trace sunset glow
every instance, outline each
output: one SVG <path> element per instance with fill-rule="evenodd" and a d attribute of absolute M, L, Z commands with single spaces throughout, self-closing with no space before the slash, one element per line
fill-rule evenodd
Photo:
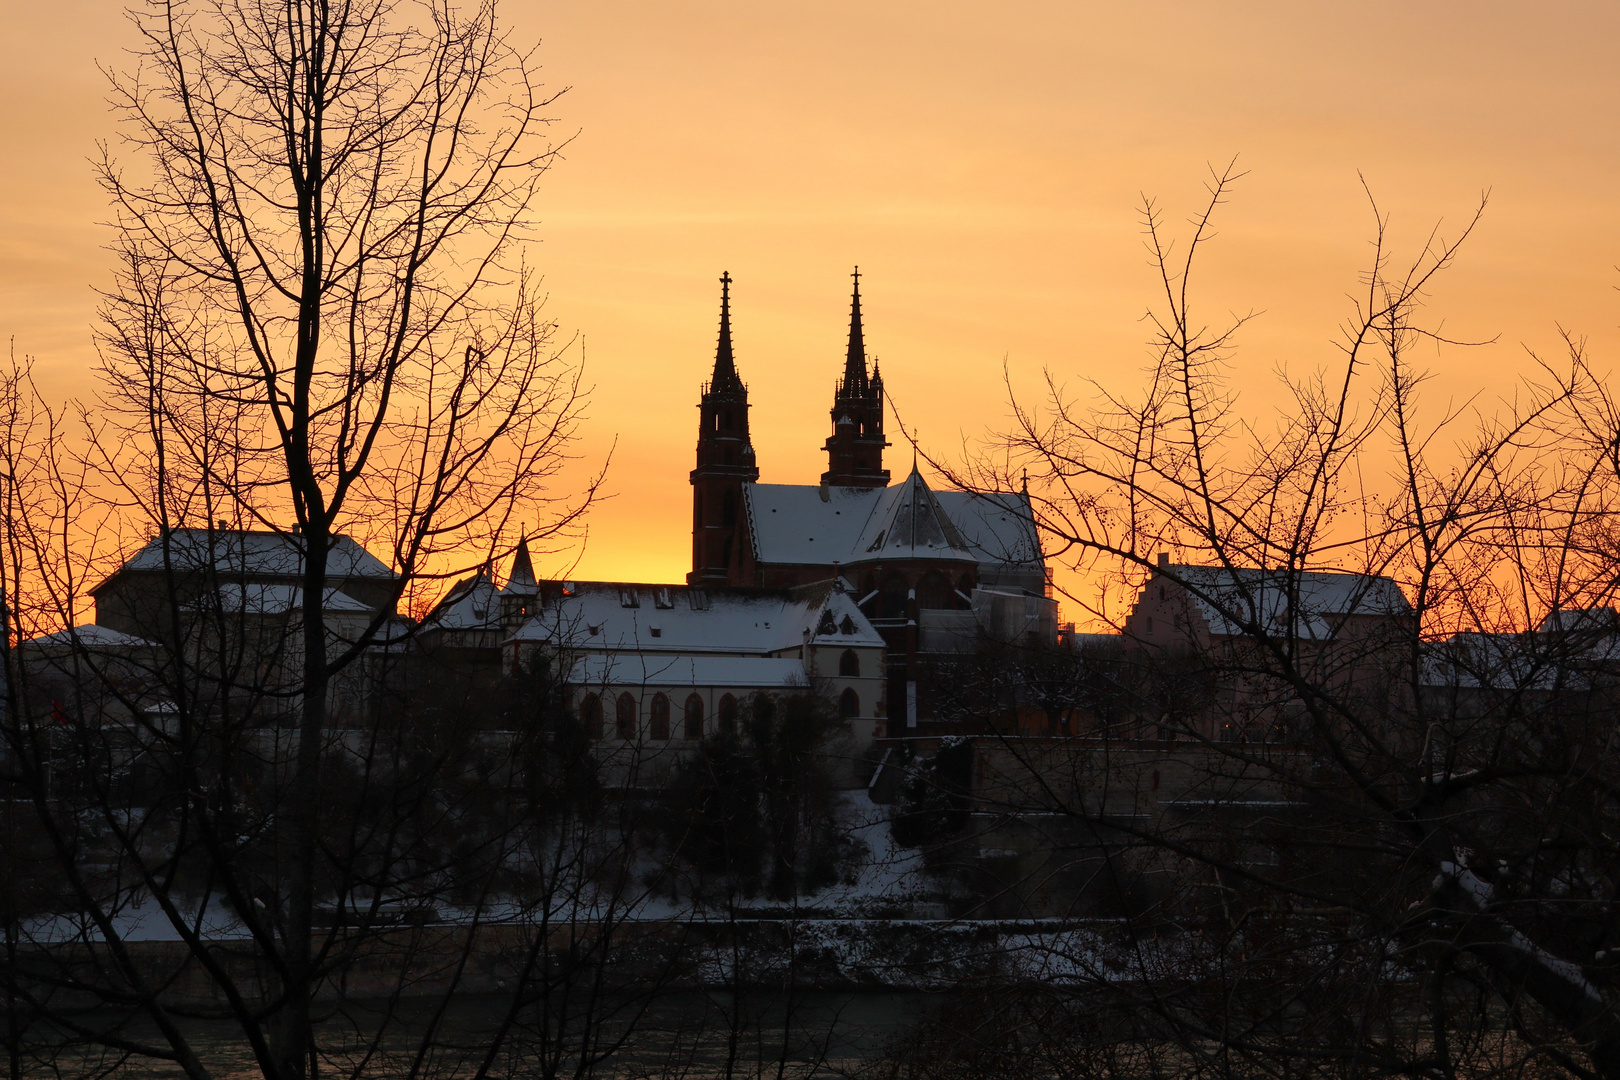
<path fill-rule="evenodd" d="M 1451 336 L 1494 343 L 1432 356 L 1434 405 L 1509 395 L 1536 353 L 1559 354 L 1561 328 L 1586 341 L 1599 371 L 1609 371 L 1620 337 L 1620 204 L 1617 199 L 1620 13 L 1610 4 L 1384 4 L 1335 9 L 1287 4 L 643 3 L 510 0 L 501 8 L 515 36 L 542 41 L 538 58 L 556 90 L 554 137 L 569 142 L 551 178 L 531 260 L 546 272 L 552 317 L 581 343 L 594 391 L 578 466 L 587 471 L 612 452 L 608 499 L 592 513 L 578 577 L 678 581 L 690 566 L 690 487 L 697 395 L 713 361 L 720 272 L 730 271 L 738 369 L 749 387 L 762 481 L 810 484 L 823 468 L 831 389 L 842 364 L 851 265 L 861 264 L 868 352 L 881 362 L 892 403 L 929 454 L 946 458 L 1007 420 L 1006 369 L 1017 392 L 1036 394 L 1043 368 L 1077 389 L 1086 378 L 1129 389 L 1147 358 L 1142 312 L 1157 299 L 1137 217 L 1143 193 L 1156 198 L 1174 226 L 1197 205 L 1209 162 L 1246 168 L 1204 267 L 1200 296 L 1209 320 L 1255 310 L 1235 362 L 1248 413 L 1276 407 L 1272 371 L 1331 362 L 1333 337 L 1366 262 L 1373 220 L 1361 179 L 1390 214 L 1397 251 L 1415 254 L 1434 226 L 1454 234 L 1489 190 L 1486 218 L 1429 304 Z M 132 36 L 116 2 L 11 5 L 5 21 L 0 134 L 10 165 L 0 175 L 0 328 L 60 395 L 92 394 L 94 290 L 109 279 L 105 206 L 87 163 L 103 140 L 118 150 L 97 64 L 121 66 Z M 903 470 L 911 452 L 896 444 L 887 464 Z"/>

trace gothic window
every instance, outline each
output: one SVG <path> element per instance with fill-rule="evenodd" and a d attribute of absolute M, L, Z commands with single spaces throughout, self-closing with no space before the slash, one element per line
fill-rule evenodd
<path fill-rule="evenodd" d="M 668 740 L 670 736 L 670 702 L 667 696 L 659 692 L 653 699 L 650 710 L 650 735 L 653 740 Z"/>
<path fill-rule="evenodd" d="M 948 609 L 955 606 L 952 602 L 952 595 L 950 585 L 943 575 L 935 571 L 930 571 L 922 576 L 917 585 L 918 608 L 932 610 Z"/>
<path fill-rule="evenodd" d="M 755 696 L 752 709 L 755 721 L 760 724 L 767 724 L 774 718 L 776 711 L 776 701 L 768 694 L 760 693 Z"/>
<path fill-rule="evenodd" d="M 595 694 L 587 694 L 580 705 L 580 719 L 587 738 L 593 740 L 600 739 L 602 724 L 602 709 L 600 698 Z"/>
<path fill-rule="evenodd" d="M 616 725 L 618 737 L 623 740 L 632 741 L 636 738 L 637 731 L 638 709 L 635 698 L 627 692 L 622 694 L 617 698 L 616 713 Z"/>
<path fill-rule="evenodd" d="M 839 663 L 839 674 L 843 677 L 860 677 L 860 662 L 857 653 L 851 649 L 845 649 L 842 654 Z"/>
<path fill-rule="evenodd" d="M 860 707 L 859 698 L 854 689 L 846 688 L 840 696 L 838 709 L 840 717 L 847 719 L 860 716 Z"/>
<path fill-rule="evenodd" d="M 726 694 L 721 699 L 718 706 L 717 725 L 720 732 L 725 733 L 734 733 L 736 729 L 738 707 L 736 700 L 731 694 Z"/>
<path fill-rule="evenodd" d="M 684 707 L 684 737 L 689 740 L 701 739 L 703 732 L 703 723 L 704 707 L 702 699 L 698 694 L 693 693 L 686 700 Z"/>
<path fill-rule="evenodd" d="M 885 578 L 881 587 L 880 606 L 881 615 L 886 618 L 904 618 L 906 614 L 908 587 L 905 577 L 897 572 L 892 572 Z"/>

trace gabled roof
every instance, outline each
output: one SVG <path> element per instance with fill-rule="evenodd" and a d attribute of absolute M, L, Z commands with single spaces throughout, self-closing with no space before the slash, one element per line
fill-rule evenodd
<path fill-rule="evenodd" d="M 944 558 L 978 562 L 984 566 L 1041 567 L 1042 557 L 1028 497 L 1018 493 L 932 492 L 914 471 L 914 478 L 928 494 L 923 502 L 911 488 L 913 478 L 889 488 L 744 483 L 744 507 L 757 561 L 768 564 L 811 565 L 846 564 L 880 558 Z M 891 525 L 914 505 L 921 507 L 921 548 L 868 551 L 883 530 L 885 545 L 910 541 L 911 529 L 903 523 L 897 535 Z M 928 529 L 930 517 L 939 523 L 937 531 Z"/>
<path fill-rule="evenodd" d="M 1291 623 L 1292 632 L 1299 637 L 1323 640 L 1332 636 L 1334 619 L 1350 616 L 1409 616 L 1413 611 L 1398 585 L 1388 576 L 1324 571 L 1294 571 L 1178 565 L 1165 565 L 1160 572 L 1185 585 L 1192 603 L 1208 624 L 1211 634 L 1236 637 L 1244 633 L 1242 626 L 1252 620 L 1270 629 L 1283 630 Z"/>
<path fill-rule="evenodd" d="M 227 583 L 216 590 L 217 600 L 212 603 L 201 597 L 184 606 L 186 611 L 210 610 L 216 602 L 218 610 L 234 614 L 239 613 L 254 615 L 282 615 L 302 610 L 304 590 L 296 586 L 277 584 L 250 583 L 245 585 L 237 583 Z M 337 613 L 373 614 L 374 609 L 333 588 L 324 590 L 323 611 Z"/>
<path fill-rule="evenodd" d="M 761 563 L 826 565 L 850 560 L 863 528 L 884 488 L 744 483 L 743 494 L 756 556 Z"/>
<path fill-rule="evenodd" d="M 501 592 L 490 578 L 481 572 L 456 583 L 434 607 L 423 623 L 424 629 L 437 628 L 447 630 L 473 630 L 498 628 L 501 622 L 500 599 Z"/>
<path fill-rule="evenodd" d="M 155 643 L 96 624 L 83 624 L 64 630 L 31 639 L 22 643 L 23 647 L 51 648 L 56 647 L 76 647 L 88 650 L 141 648 L 157 648 Z"/>
<path fill-rule="evenodd" d="M 985 493 L 943 491 L 934 493 L 934 497 L 956 526 L 959 533 L 980 563 L 1038 568 L 1044 564 L 1029 496 L 1023 493 Z"/>
<path fill-rule="evenodd" d="M 751 655 L 758 656 L 803 645 L 808 630 L 814 644 L 880 648 L 885 644 L 850 596 L 825 584 L 791 590 L 763 590 L 605 582 L 576 582 L 572 592 L 548 603 L 509 641 L 551 644 L 594 651 Z"/>
<path fill-rule="evenodd" d="M 908 560 L 925 559 L 976 562 L 977 558 L 943 509 L 914 464 L 911 474 L 901 484 L 881 490 L 870 516 L 857 540 L 850 562 L 861 562 L 900 559 Z"/>
<path fill-rule="evenodd" d="M 169 531 L 166 546 L 163 537 L 152 538 L 92 592 L 92 596 L 122 572 L 162 572 L 165 568 L 165 546 L 169 565 L 179 572 L 187 573 L 210 569 L 224 577 L 267 577 L 298 578 L 304 570 L 303 539 L 294 533 L 236 530 L 177 529 Z M 391 582 L 396 577 L 390 568 L 347 535 L 337 535 L 328 557 L 327 578 L 352 578 Z"/>

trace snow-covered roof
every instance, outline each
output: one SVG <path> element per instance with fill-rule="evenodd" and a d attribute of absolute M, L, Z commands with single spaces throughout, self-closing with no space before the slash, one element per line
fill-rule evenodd
<path fill-rule="evenodd" d="M 297 586 L 255 583 L 247 584 L 229 583 L 216 589 L 218 610 L 233 613 L 245 613 L 255 615 L 277 615 L 302 610 L 304 591 Z M 323 597 L 323 609 L 328 612 L 372 613 L 373 609 L 336 589 L 327 588 Z M 200 598 L 185 606 L 186 611 L 206 610 L 214 606 Z"/>
<path fill-rule="evenodd" d="M 967 544 L 914 465 L 911 474 L 901 484 L 882 490 L 856 544 L 850 563 L 891 559 L 930 559 L 976 562 L 978 557 L 967 549 Z"/>
<path fill-rule="evenodd" d="M 804 665 L 797 659 L 785 658 L 715 656 L 674 656 L 658 654 L 592 654 L 577 660 L 570 673 L 569 682 L 580 687 L 609 687 L 690 688 L 709 687 L 774 690 L 807 687 Z"/>
<path fill-rule="evenodd" d="M 153 642 L 90 622 L 23 642 L 24 647 L 48 648 L 53 647 L 76 647 L 89 650 L 112 649 L 156 648 Z"/>
<path fill-rule="evenodd" d="M 501 621 L 500 600 L 501 590 L 482 572 L 456 583 L 438 603 L 424 621 L 424 628 L 440 628 L 446 630 L 475 630 L 499 628 Z"/>
<path fill-rule="evenodd" d="M 982 493 L 941 491 L 933 494 L 980 563 L 1040 567 L 1043 561 L 1029 497 L 1022 493 Z"/>
<path fill-rule="evenodd" d="M 761 563 L 827 565 L 889 558 L 944 558 L 1001 566 L 1010 565 L 1039 566 L 1042 558 L 1028 498 L 1022 494 L 1006 493 L 932 492 L 915 469 L 905 482 L 887 489 L 807 485 L 743 484 L 744 504 L 757 558 Z"/>
<path fill-rule="evenodd" d="M 183 573 L 210 568 L 223 575 L 295 577 L 303 573 L 303 540 L 297 534 L 262 531 L 177 529 L 169 531 L 167 549 L 169 564 Z M 328 556 L 327 578 L 357 578 L 391 582 L 395 576 L 389 567 L 348 536 L 338 535 Z M 162 571 L 165 567 L 165 545 L 162 537 L 153 537 L 112 575 L 125 571 Z"/>
<path fill-rule="evenodd" d="M 1537 628 L 1541 633 L 1582 633 L 1601 635 L 1620 633 L 1620 613 L 1613 607 L 1606 606 L 1594 608 L 1557 610 L 1549 613 Z"/>
<path fill-rule="evenodd" d="M 1412 609 L 1398 585 L 1387 576 L 1323 571 L 1293 571 L 1177 565 L 1165 565 L 1160 571 L 1173 581 L 1183 582 L 1196 609 L 1207 621 L 1211 634 L 1237 637 L 1250 620 L 1275 631 L 1290 629 L 1299 637 L 1324 640 L 1332 636 L 1335 618 L 1360 615 L 1375 616 L 1410 615 Z"/>
<path fill-rule="evenodd" d="M 763 563 L 817 565 L 851 561 L 858 540 L 883 489 L 807 485 L 746 484 L 742 487 L 757 559 Z"/>
<path fill-rule="evenodd" d="M 509 640 L 516 642 L 549 643 L 593 651 L 760 655 L 804 644 L 807 629 L 814 644 L 880 648 L 885 644 L 850 596 L 827 583 L 790 590 L 762 590 L 604 582 L 580 582 L 567 594 L 550 602 Z"/>

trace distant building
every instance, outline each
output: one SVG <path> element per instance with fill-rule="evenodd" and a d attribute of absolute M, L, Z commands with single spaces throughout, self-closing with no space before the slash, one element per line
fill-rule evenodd
<path fill-rule="evenodd" d="M 720 337 L 711 380 L 701 388 L 696 465 L 690 476 L 693 492 L 692 585 L 785 588 L 838 578 L 851 583 L 857 604 L 886 642 L 891 735 L 917 724 L 915 682 L 930 642 L 957 648 L 966 635 L 1003 630 L 1015 620 L 1022 638 L 1056 646 L 1056 611 L 1048 593 L 1046 568 L 1027 492 L 932 492 L 915 463 L 903 484 L 889 487 L 890 473 L 884 466 L 884 383 L 876 365 L 868 366 L 857 272 L 844 370 L 834 387 L 827 467 L 818 485 L 762 484 L 750 433 L 748 390 L 737 371 L 732 338 L 728 275 L 722 278 Z M 1001 626 L 987 625 L 999 614 Z"/>

